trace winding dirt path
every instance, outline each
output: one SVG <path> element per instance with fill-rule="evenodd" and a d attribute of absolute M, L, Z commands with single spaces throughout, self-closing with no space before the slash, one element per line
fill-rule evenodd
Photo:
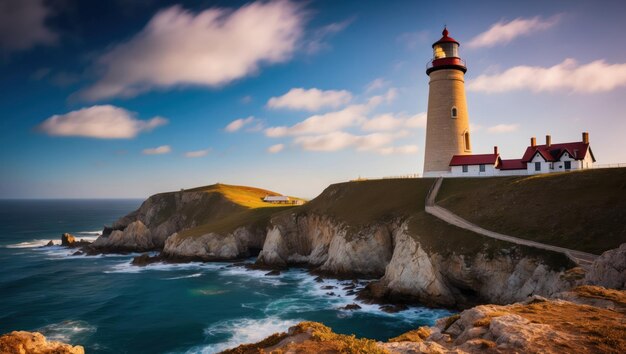
<path fill-rule="evenodd" d="M 443 177 L 438 177 L 427 195 L 425 209 L 426 213 L 430 214 L 452 225 L 483 235 L 492 238 L 517 244 L 556 252 L 562 253 L 583 268 L 588 268 L 598 256 L 593 254 L 551 245 L 546 244 L 524 239 L 502 234 L 485 229 L 466 220 L 446 209 L 440 206 L 436 205 L 435 201 L 443 181 Z"/>

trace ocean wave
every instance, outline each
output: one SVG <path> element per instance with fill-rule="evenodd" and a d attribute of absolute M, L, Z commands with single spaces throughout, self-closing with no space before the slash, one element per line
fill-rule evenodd
<path fill-rule="evenodd" d="M 105 270 L 104 273 L 137 273 L 149 271 L 171 271 L 192 269 L 209 270 L 215 270 L 224 268 L 225 264 L 223 263 L 203 263 L 199 262 L 181 263 L 155 263 L 144 266 L 135 266 L 129 261 L 127 262 L 119 263 L 112 266 L 109 270 Z"/>
<path fill-rule="evenodd" d="M 199 353 L 204 354 L 215 353 L 246 343 L 254 343 L 263 339 L 276 332 L 284 332 L 290 327 L 302 321 L 300 320 L 286 320 L 275 317 L 266 317 L 268 318 L 254 319 L 246 318 L 222 321 L 214 324 L 206 328 L 204 332 L 208 339 L 227 337 L 227 339 L 218 343 L 202 346 L 198 346 L 190 349 L 185 353 Z"/>
<path fill-rule="evenodd" d="M 79 320 L 68 320 L 63 322 L 47 325 L 36 330 L 46 336 L 48 340 L 59 341 L 73 344 L 83 342 L 85 338 L 89 336 L 97 331 L 97 327 L 89 324 L 88 322 Z"/>
<path fill-rule="evenodd" d="M 199 277 L 203 274 L 201 273 L 196 273 L 188 275 L 174 277 L 166 278 L 163 279 L 165 280 L 176 280 L 180 279 L 191 278 Z"/>
<path fill-rule="evenodd" d="M 10 244 L 3 247 L 7 248 L 35 248 L 45 246 L 51 241 L 50 239 L 35 239 L 37 240 L 26 241 L 14 244 Z M 54 241 L 53 239 L 53 243 L 56 245 L 60 245 L 61 241 Z"/>
<path fill-rule="evenodd" d="M 92 235 L 99 236 L 101 235 L 101 231 L 99 230 L 95 230 L 97 231 L 82 231 L 76 232 L 76 235 Z"/>
<path fill-rule="evenodd" d="M 18 243 L 6 245 L 5 248 L 37 248 L 46 246 L 51 240 L 55 246 L 61 245 L 61 241 L 48 238 L 46 239 L 35 239 Z M 96 240 L 100 236 L 100 232 L 92 231 L 82 231 L 74 234 L 77 240 L 82 240 L 92 242 Z"/>

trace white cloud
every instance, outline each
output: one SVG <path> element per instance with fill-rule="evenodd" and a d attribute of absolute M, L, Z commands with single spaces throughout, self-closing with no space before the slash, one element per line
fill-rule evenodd
<path fill-rule="evenodd" d="M 492 126 L 487 128 L 487 132 L 490 133 L 496 133 L 494 134 L 513 132 L 519 129 L 519 124 L 497 124 L 499 125 Z"/>
<path fill-rule="evenodd" d="M 547 19 L 543 19 L 538 16 L 531 18 L 518 18 L 509 22 L 500 21 L 494 24 L 486 31 L 476 36 L 467 43 L 468 47 L 473 48 L 490 47 L 501 44 L 506 44 L 518 37 L 526 35 L 551 28 L 558 23 L 561 17 L 557 15 Z"/>
<path fill-rule="evenodd" d="M 189 151 L 184 153 L 184 156 L 188 158 L 197 158 L 206 156 L 211 150 L 210 148 L 208 149 L 199 150 L 193 151 Z"/>
<path fill-rule="evenodd" d="M 141 154 L 150 155 L 154 155 L 167 154 L 171 152 L 172 151 L 170 146 L 168 145 L 164 145 L 154 148 L 148 148 L 143 150 Z"/>
<path fill-rule="evenodd" d="M 341 131 L 337 131 L 326 134 L 311 136 L 303 136 L 294 138 L 294 144 L 307 151 L 322 152 L 330 152 L 342 150 L 348 148 L 353 148 L 357 151 L 364 152 L 372 152 L 384 155 L 395 154 L 411 154 L 417 152 L 417 146 L 413 145 L 409 145 L 394 147 L 389 145 L 401 137 L 405 136 L 404 132 L 395 133 L 375 133 L 364 135 L 355 135 Z"/>
<path fill-rule="evenodd" d="M 470 123 L 469 126 L 471 132 L 475 132 L 479 131 L 483 129 L 483 126 L 478 124 L 472 123 Z"/>
<path fill-rule="evenodd" d="M 346 127 L 362 122 L 366 119 L 366 114 L 369 110 L 368 105 L 362 104 L 349 106 L 341 110 L 312 116 L 290 127 L 283 126 L 267 128 L 264 133 L 269 137 L 280 137 L 288 135 L 301 135 L 326 133 L 339 130 Z"/>
<path fill-rule="evenodd" d="M 381 133 L 375 133 L 367 135 L 355 135 L 339 131 L 322 135 L 298 137 L 294 139 L 294 143 L 299 146 L 308 151 L 325 151 L 327 152 L 341 150 L 349 147 L 353 147 L 360 151 L 365 151 L 379 148 L 392 142 L 394 138 L 393 134 Z"/>
<path fill-rule="evenodd" d="M 267 106 L 274 109 L 279 108 L 285 108 L 297 110 L 300 109 L 311 111 L 316 111 L 326 107 L 336 108 L 344 105 L 350 102 L 352 98 L 351 92 L 344 90 L 322 90 L 315 88 L 308 89 L 298 88 L 293 88 L 283 95 L 278 97 L 273 97 L 269 99 Z"/>
<path fill-rule="evenodd" d="M 385 131 L 396 130 L 402 128 L 424 128 L 426 125 L 426 113 L 421 113 L 411 116 L 406 116 L 402 114 L 398 115 L 391 113 L 386 113 L 374 117 L 364 122 L 361 127 L 363 130 L 370 131 Z"/>
<path fill-rule="evenodd" d="M 305 17 L 300 5 L 286 0 L 254 2 L 235 10 L 212 8 L 196 13 L 174 6 L 158 12 L 149 22 L 144 29 L 128 41 L 115 46 L 95 61 L 102 75 L 98 82 L 78 93 L 83 99 L 97 100 L 115 97 L 131 97 L 155 88 L 164 89 L 182 85 L 195 85 L 218 87 L 257 72 L 261 64 L 284 62 L 291 58 L 302 35 Z"/>
<path fill-rule="evenodd" d="M 124 109 L 110 105 L 98 105 L 84 108 L 61 115 L 54 115 L 48 118 L 36 127 L 38 130 L 53 136 L 76 136 L 105 139 L 115 139 L 132 138 L 143 132 L 151 130 L 167 123 L 167 119 L 160 117 L 154 117 L 148 120 L 140 120 L 136 119 L 135 114 Z"/>
<path fill-rule="evenodd" d="M 422 44 L 428 43 L 430 39 L 430 35 L 428 31 L 420 31 L 416 32 L 411 32 L 403 33 L 396 38 L 396 41 L 404 45 L 408 49 L 412 50 L 417 48 Z"/>
<path fill-rule="evenodd" d="M 535 92 L 558 91 L 570 91 L 580 93 L 606 92 L 622 86 L 626 86 L 626 63 L 618 64 L 609 64 L 602 60 L 598 60 L 580 66 L 574 59 L 566 59 L 561 63 L 550 67 L 516 66 L 498 74 L 490 75 L 481 75 L 469 82 L 468 89 L 473 91 L 493 93 L 527 89 Z"/>
<path fill-rule="evenodd" d="M 389 86 L 390 82 L 389 81 L 382 78 L 377 78 L 369 83 L 366 87 L 366 93 L 379 90 Z"/>
<path fill-rule="evenodd" d="M 340 22 L 332 23 L 319 28 L 313 32 L 309 39 L 307 39 L 304 45 L 304 50 L 310 54 L 314 54 L 326 49 L 329 49 L 330 47 L 326 42 L 326 40 L 338 33 L 342 31 L 347 27 L 353 22 L 355 18 L 350 18 Z"/>
<path fill-rule="evenodd" d="M 0 47 L 8 52 L 15 51 L 26 50 L 38 45 L 48 45 L 56 43 L 58 39 L 58 34 L 45 25 L 45 19 L 51 15 L 50 9 L 46 7 L 43 0 L 0 0 Z"/>
<path fill-rule="evenodd" d="M 276 144 L 267 148 L 267 152 L 270 153 L 274 154 L 279 152 L 283 150 L 284 148 L 284 144 Z"/>
<path fill-rule="evenodd" d="M 225 127 L 225 131 L 232 133 L 241 130 L 243 127 L 248 126 L 250 127 L 252 124 L 257 123 L 253 127 L 249 128 L 253 131 L 257 131 L 262 129 L 262 124 L 259 120 L 252 116 L 248 116 L 250 117 L 237 119 L 231 122 Z"/>
<path fill-rule="evenodd" d="M 391 147 L 386 147 L 379 149 L 379 153 L 383 155 L 398 154 L 416 154 L 419 150 L 418 146 L 416 145 L 403 145 L 405 146 Z"/>

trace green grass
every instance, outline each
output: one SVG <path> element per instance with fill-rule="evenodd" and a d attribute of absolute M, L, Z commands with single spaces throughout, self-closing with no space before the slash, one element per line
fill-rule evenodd
<path fill-rule="evenodd" d="M 426 195 L 434 180 L 425 178 L 426 179 L 392 179 L 356 181 L 331 185 L 319 196 L 299 209 L 300 213 L 310 212 L 329 215 L 345 222 L 350 226 L 358 228 L 379 221 L 389 220 L 396 217 L 403 217 L 412 215 L 419 211 L 424 209 L 424 202 Z"/>
<path fill-rule="evenodd" d="M 191 220 L 195 220 L 197 227 L 184 230 L 179 233 L 182 237 L 194 237 L 213 232 L 223 234 L 229 233 L 241 226 L 249 226 L 253 228 L 263 228 L 274 214 L 281 211 L 293 208 L 295 205 L 275 204 L 263 202 L 263 198 L 268 195 L 276 196 L 281 194 L 271 191 L 252 187 L 220 184 L 216 184 L 181 191 L 167 193 L 163 196 L 167 201 L 164 208 L 157 215 L 158 220 L 165 220 L 176 212 L 176 193 L 203 192 L 207 194 L 196 203 L 189 203 L 183 206 L 182 214 Z"/>
<path fill-rule="evenodd" d="M 445 179 L 438 196 L 437 203 L 464 218 L 486 229 L 526 239 L 597 254 L 610 249 L 615 248 L 626 241 L 626 169 L 599 169 L 584 171 L 533 176 Z"/>

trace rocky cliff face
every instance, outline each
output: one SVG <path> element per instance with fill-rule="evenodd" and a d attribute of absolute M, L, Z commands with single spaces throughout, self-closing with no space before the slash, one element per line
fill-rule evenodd
<path fill-rule="evenodd" d="M 626 242 L 618 248 L 604 252 L 594 263 L 591 269 L 586 276 L 586 282 L 593 285 L 598 285 L 609 288 L 622 289 L 626 289 Z"/>
<path fill-rule="evenodd" d="M 135 211 L 119 219 L 109 228 L 105 228 L 103 235 L 96 240 L 92 246 L 98 250 L 117 252 L 159 250 L 163 249 L 167 238 L 176 233 L 223 217 L 242 208 L 229 201 L 222 195 L 218 193 L 209 193 L 202 191 L 181 191 L 177 192 L 158 194 L 150 197 Z"/>
<path fill-rule="evenodd" d="M 391 258 L 393 247 L 389 226 L 383 223 L 374 224 L 351 234 L 347 225 L 338 222 L 329 216 L 321 215 L 300 215 L 295 213 L 281 215 L 272 220 L 263 248 L 258 258 L 258 263 L 273 266 L 302 265 L 313 266 L 326 273 L 343 276 L 380 276 L 384 273 L 385 267 Z"/>
<path fill-rule="evenodd" d="M 45 337 L 40 333 L 36 332 L 16 331 L 0 336 L 0 353 L 38 353 L 45 354 L 49 353 L 60 354 L 84 354 L 85 352 L 83 346 L 76 346 L 54 341 L 47 341 Z"/>
<path fill-rule="evenodd" d="M 320 271 L 341 276 L 383 276 L 380 280 L 371 284 L 362 297 L 382 300 L 403 301 L 417 301 L 429 305 L 455 307 L 464 307 L 483 302 L 503 304 L 522 300 L 531 295 L 549 296 L 575 286 L 580 279 L 568 277 L 564 269 L 555 269 L 544 262 L 541 255 L 533 256 L 520 254 L 512 246 L 508 253 L 493 255 L 486 251 L 469 256 L 454 253 L 443 255 L 423 246 L 417 237 L 409 232 L 407 223 L 398 219 L 375 223 L 352 232 L 347 225 L 327 216 L 293 213 L 281 215 L 272 220 L 266 240 L 257 262 L 264 265 L 282 266 L 299 264 L 314 267 Z M 450 244 L 450 250 L 459 245 Z"/>
<path fill-rule="evenodd" d="M 228 260 L 252 256 L 257 254 L 262 247 L 265 240 L 265 229 L 245 226 L 238 228 L 233 232 L 224 235 L 216 233 L 208 233 L 200 236 L 188 237 L 175 233 L 169 237 L 166 241 L 162 252 L 162 256 L 167 259 L 185 259 L 207 261 Z"/>

